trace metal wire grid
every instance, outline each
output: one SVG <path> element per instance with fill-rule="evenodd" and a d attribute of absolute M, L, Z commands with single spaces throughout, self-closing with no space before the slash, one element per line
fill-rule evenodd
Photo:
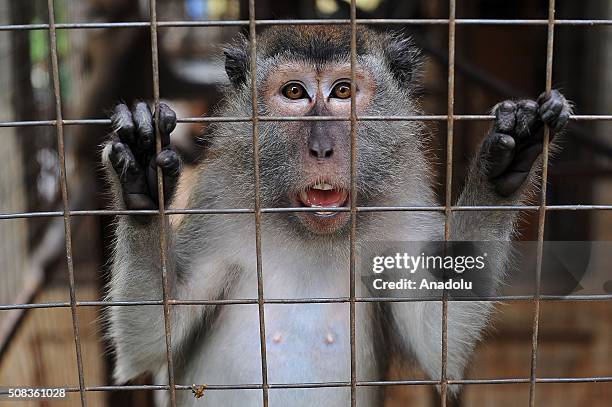
<path fill-rule="evenodd" d="M 70 296 L 70 304 L 73 326 L 77 364 L 81 405 L 86 406 L 86 398 L 84 390 L 84 375 L 79 327 L 78 314 L 76 304 L 76 295 L 72 249 L 71 220 L 70 214 L 66 211 L 70 209 L 69 202 L 67 183 L 64 138 L 63 126 L 62 117 L 63 119 L 57 46 L 57 38 L 55 24 L 55 13 L 53 0 L 48 0 L 49 22 L 49 29 L 52 69 L 53 86 L 55 99 L 56 111 L 56 125 L 60 167 L 61 191 L 62 200 L 64 211 L 65 244 Z"/>
<path fill-rule="evenodd" d="M 447 107 L 447 127 L 446 160 L 445 189 L 445 214 L 444 237 L 445 241 L 450 240 L 451 234 L 451 226 L 452 182 L 453 143 L 454 135 L 454 106 L 455 74 L 456 6 L 456 0 L 449 0 L 449 7 L 448 38 L 448 84 Z M 448 341 L 448 300 L 446 290 L 443 290 L 442 301 L 442 317 L 441 348 L 442 358 L 441 362 L 440 395 L 442 407 L 446 407 L 448 382 L 447 377 Z"/>
<path fill-rule="evenodd" d="M 78 387 L 67 388 L 67 392 L 79 392 L 82 407 L 87 406 L 85 392 L 152 390 L 170 391 L 170 405 L 176 407 L 176 390 L 192 390 L 192 385 L 176 384 L 173 368 L 169 307 L 176 305 L 213 305 L 258 304 L 259 315 L 262 383 L 206 386 L 211 390 L 261 389 L 264 407 L 268 406 L 269 389 L 351 387 L 351 406 L 356 406 L 356 390 L 358 386 L 441 385 L 441 407 L 446 405 L 448 384 L 530 384 L 530 407 L 535 405 L 535 383 L 567 383 L 612 382 L 612 376 L 584 377 L 536 377 L 540 301 L 612 301 L 612 295 L 580 295 L 560 296 L 540 294 L 542 250 L 546 212 L 564 210 L 612 210 L 612 205 L 546 205 L 546 197 L 549 130 L 545 129 L 541 196 L 539 205 L 475 206 L 453 206 L 451 201 L 453 129 L 455 120 L 492 120 L 491 115 L 454 115 L 455 25 L 546 25 L 548 34 L 546 57 L 546 91 L 551 90 L 552 81 L 554 29 L 556 25 L 582 26 L 612 25 L 612 20 L 558 20 L 554 19 L 555 1 L 549 0 L 549 11 L 547 20 L 456 19 L 456 0 L 449 0 L 449 19 L 357 19 L 355 0 L 351 0 L 350 19 L 318 20 L 255 20 L 255 0 L 249 0 L 249 20 L 224 21 L 157 21 L 156 0 L 150 0 L 150 22 L 74 23 L 55 24 L 54 0 L 48 0 L 49 24 L 0 25 L 0 31 L 21 30 L 49 30 L 53 85 L 56 107 L 56 120 L 0 122 L 0 127 L 55 126 L 57 131 L 63 211 L 7 213 L 0 214 L 0 219 L 47 217 L 63 217 L 70 291 L 70 301 L 32 304 L 0 304 L 0 311 L 71 307 L 79 383 Z M 64 125 L 108 125 L 111 121 L 103 119 L 64 120 L 62 114 L 56 30 L 61 29 L 76 29 L 150 27 L 152 49 L 153 91 L 156 116 L 159 110 L 158 27 L 248 26 L 250 34 L 250 52 L 251 66 L 256 67 L 256 27 L 285 24 L 349 24 L 351 29 L 351 77 L 352 81 L 351 111 L 349 117 L 259 117 L 257 110 L 257 88 L 252 86 L 252 117 L 211 117 L 178 119 L 182 123 L 239 121 L 252 123 L 255 208 L 211 209 L 165 209 L 164 204 L 162 177 L 158 172 L 159 210 L 138 211 L 126 210 L 69 210 L 63 131 Z M 445 238 L 449 239 L 451 228 L 450 215 L 455 211 L 469 211 L 473 210 L 519 210 L 538 211 L 538 251 L 535 295 L 494 296 L 480 299 L 486 301 L 534 301 L 534 311 L 530 378 L 520 378 L 451 380 L 446 377 L 447 361 L 447 321 L 448 301 L 471 300 L 442 298 L 442 372 L 439 380 L 407 380 L 357 381 L 355 349 L 355 303 L 381 302 L 441 301 L 437 298 L 404 299 L 361 297 L 355 296 L 355 252 L 356 216 L 358 212 L 383 211 L 436 211 L 445 213 Z M 334 211 L 351 212 L 350 247 L 350 297 L 330 298 L 264 299 L 261 254 L 261 213 L 311 212 L 317 208 L 262 208 L 260 200 L 259 153 L 258 121 L 305 121 L 309 120 L 351 121 L 351 196 L 355 196 L 356 158 L 356 124 L 358 120 L 411 120 L 447 122 L 446 198 L 444 206 L 431 207 L 411 206 L 379 207 L 358 207 L 351 198 L 350 207 L 329 209 Z M 448 25 L 449 51 L 447 115 L 411 116 L 357 116 L 355 106 L 356 24 Z M 255 219 L 258 299 L 228 300 L 176 300 L 168 298 L 167 257 L 165 244 L 166 216 L 173 214 L 253 214 Z M 160 223 L 160 253 L 162 280 L 162 299 L 146 301 L 77 301 L 75 293 L 74 270 L 72 255 L 71 217 L 102 214 L 157 216 Z M 169 382 L 164 385 L 85 386 L 77 308 L 85 306 L 138 306 L 142 305 L 162 305 L 164 310 L 167 359 Z M 350 381 L 332 382 L 277 384 L 268 382 L 265 339 L 265 304 L 328 303 L 348 303 L 350 307 L 350 332 L 351 370 Z M 577 121 L 612 120 L 612 115 L 575 115 L 570 118 Z M 161 139 L 157 133 L 156 149 L 161 150 Z M 250 78 L 255 84 L 255 68 Z"/>
<path fill-rule="evenodd" d="M 530 379 L 529 406 L 535 407 L 535 393 L 539 326 L 540 304 L 540 294 L 544 233 L 546 214 L 545 210 L 547 185 L 550 129 L 545 125 L 543 140 L 542 182 L 540 196 L 540 208 L 538 214 L 538 240 L 536 266 L 533 325 Z M 550 92 L 552 87 L 553 52 L 554 48 L 554 24 L 555 0 L 549 0 L 547 36 L 546 69 L 546 92 Z"/>

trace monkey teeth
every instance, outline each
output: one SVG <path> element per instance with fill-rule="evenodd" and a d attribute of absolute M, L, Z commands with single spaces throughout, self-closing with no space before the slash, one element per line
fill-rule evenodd
<path fill-rule="evenodd" d="M 313 190 L 314 189 L 326 191 L 330 190 L 334 190 L 333 189 L 332 185 L 325 183 L 318 183 L 312 186 Z"/>
<path fill-rule="evenodd" d="M 317 208 L 334 208 L 343 206 L 347 200 L 348 194 L 346 190 L 335 189 L 332 185 L 325 183 L 318 183 L 299 193 L 299 200 L 304 207 Z M 315 211 L 314 214 L 318 216 L 331 217 L 338 214 L 340 212 L 332 211 Z"/>
<path fill-rule="evenodd" d="M 308 203 L 308 193 L 307 195 L 306 191 L 301 191 L 299 196 L 302 203 L 306 204 L 307 201 Z M 310 206 L 312 206 L 311 204 Z"/>

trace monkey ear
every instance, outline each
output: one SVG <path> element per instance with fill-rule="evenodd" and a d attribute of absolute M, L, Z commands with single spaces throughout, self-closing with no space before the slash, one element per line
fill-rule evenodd
<path fill-rule="evenodd" d="M 233 43 L 225 47 L 223 50 L 225 57 L 225 69 L 230 82 L 234 88 L 239 88 L 246 84 L 248 71 L 250 66 L 248 54 L 248 41 L 246 37 L 241 34 Z"/>
<path fill-rule="evenodd" d="M 423 63 L 423 58 L 421 50 L 415 46 L 413 40 L 409 37 L 402 36 L 401 34 L 390 34 L 387 38 L 387 44 L 384 50 L 391 73 L 401 86 L 405 86 L 415 84 L 420 79 L 421 67 Z"/>

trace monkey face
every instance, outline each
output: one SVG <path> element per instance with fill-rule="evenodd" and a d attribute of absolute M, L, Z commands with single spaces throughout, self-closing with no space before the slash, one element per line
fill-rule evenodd
<path fill-rule="evenodd" d="M 412 93 L 420 56 L 409 40 L 398 36 L 379 34 L 359 28 L 357 38 L 357 61 L 353 80 L 351 72 L 350 45 L 351 34 L 347 27 L 328 29 L 302 26 L 264 31 L 258 41 L 255 80 L 257 85 L 258 109 L 260 116 L 313 118 L 309 120 L 262 121 L 258 122 L 261 190 L 261 204 L 270 207 L 315 207 L 315 211 L 292 213 L 289 218 L 297 222 L 307 230 L 319 234 L 335 234 L 347 230 L 349 213 L 334 208 L 349 206 L 353 200 L 357 206 L 374 206 L 398 203 L 397 188 L 411 188 L 397 182 L 415 183 L 423 167 L 420 150 L 422 141 L 420 123 L 405 121 L 357 121 L 356 197 L 350 195 L 351 183 L 351 100 L 354 100 L 357 116 L 411 115 L 417 110 Z M 236 115 L 252 111 L 251 96 L 251 62 L 248 56 L 248 42 L 244 39 L 225 49 L 226 69 L 231 86 L 227 99 Z M 252 164 L 252 146 L 247 138 L 241 146 L 225 144 L 228 149 L 243 157 L 239 166 L 250 172 Z M 229 135 L 239 131 L 235 125 L 225 130 Z"/>
<path fill-rule="evenodd" d="M 262 149 L 262 154 L 271 153 L 270 160 L 262 159 L 262 163 L 284 161 L 292 168 L 286 170 L 292 174 L 284 192 L 289 204 L 296 207 L 323 208 L 315 212 L 298 212 L 297 217 L 301 223 L 313 232 L 321 234 L 333 233 L 348 222 L 348 213 L 328 209 L 350 206 L 350 149 L 351 127 L 347 119 L 350 115 L 351 103 L 351 82 L 350 65 L 349 61 L 317 65 L 296 62 L 284 64 L 281 69 L 270 73 L 262 86 L 266 112 L 274 116 L 338 117 L 340 120 L 308 121 L 294 121 L 274 123 L 264 135 L 266 144 Z M 376 91 L 376 84 L 369 72 L 359 68 L 356 73 L 356 89 L 355 100 L 358 114 L 366 111 Z"/>

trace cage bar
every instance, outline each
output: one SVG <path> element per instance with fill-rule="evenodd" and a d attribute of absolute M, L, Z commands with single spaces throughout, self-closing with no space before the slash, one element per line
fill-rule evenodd
<path fill-rule="evenodd" d="M 411 116 L 357 116 L 357 121 L 434 121 L 441 122 L 448 121 L 448 115 L 413 115 Z M 258 121 L 267 122 L 271 122 L 276 121 L 280 122 L 293 121 L 299 122 L 306 121 L 350 121 L 350 117 L 328 116 L 287 116 L 283 117 L 265 116 L 257 116 Z M 223 122 L 251 122 L 253 117 L 188 117 L 176 119 L 178 123 L 200 123 Z M 0 127 L 56 126 L 56 120 L 33 120 L 31 121 L 0 121 Z M 63 125 L 100 125 L 107 126 L 111 124 L 110 119 L 62 119 Z M 571 115 L 569 120 L 574 121 L 612 121 L 612 115 Z M 453 121 L 491 121 L 495 117 L 491 115 L 453 115 Z"/>
<path fill-rule="evenodd" d="M 162 295 L 166 349 L 166 361 L 168 374 L 170 403 L 171 407 L 176 407 L 176 392 L 173 359 L 173 353 L 171 337 L 171 327 L 169 297 L 169 287 L 167 271 L 167 249 L 166 245 L 167 233 L 167 220 L 165 214 L 165 204 L 163 182 L 163 175 L 161 169 L 157 170 L 158 200 L 159 244 L 160 254 L 160 269 L 162 280 Z M 149 0 L 150 21 L 152 81 L 155 115 L 154 123 L 156 146 L 155 144 L 156 154 L 160 153 L 162 149 L 162 141 L 159 126 L 158 127 L 160 95 L 159 84 L 159 67 L 158 44 L 157 21 L 157 0 Z"/>
<path fill-rule="evenodd" d="M 538 211 L 541 206 L 529 205 L 477 205 L 467 206 L 451 206 L 451 212 L 459 211 Z M 398 206 L 368 207 L 356 206 L 356 212 L 383 212 L 387 211 L 406 212 L 410 211 L 425 212 L 443 212 L 447 209 L 443 206 Z M 253 214 L 255 210 L 246 208 L 193 209 L 182 208 L 184 209 L 169 209 L 165 211 L 165 215 L 188 214 L 206 214 L 210 215 L 219 214 Z M 130 215 L 149 216 L 158 214 L 157 210 L 72 210 L 67 212 L 72 216 L 87 216 L 110 215 L 123 216 Z M 291 207 L 287 208 L 277 207 L 260 208 L 262 213 L 286 213 L 309 212 L 320 210 L 339 212 L 350 212 L 350 207 L 311 208 L 303 207 Z M 578 204 L 574 205 L 546 205 L 545 210 L 550 211 L 575 211 L 612 210 L 612 205 L 593 205 Z M 52 217 L 63 217 L 64 211 L 46 211 L 44 212 L 26 212 L 4 213 L 0 214 L 0 220 L 5 219 Z"/>
<path fill-rule="evenodd" d="M 356 407 L 357 372 L 356 361 L 356 303 L 355 262 L 357 215 L 356 205 L 357 199 L 357 189 L 356 185 L 357 169 L 357 126 L 356 93 L 357 37 L 356 12 L 356 0 L 351 0 L 350 7 L 350 28 L 351 32 L 350 55 L 351 90 L 350 105 L 350 225 L 349 248 L 349 313 L 350 335 L 350 395 L 351 407 Z"/>
<path fill-rule="evenodd" d="M 250 20 L 208 20 L 194 21 L 179 20 L 175 21 L 157 21 L 157 27 L 246 27 L 250 25 Z M 72 23 L 57 23 L 55 28 L 61 30 L 80 29 L 99 29 L 144 28 L 152 26 L 150 21 L 137 21 L 131 22 L 86 23 L 82 22 Z M 549 26 L 549 20 L 545 19 L 455 19 L 455 24 L 464 25 L 501 25 L 524 26 Z M 361 18 L 354 21 L 358 25 L 449 25 L 449 19 L 401 19 Z M 351 19 L 289 19 L 267 20 L 263 19 L 254 21 L 256 26 L 290 25 L 351 25 Z M 604 19 L 559 19 L 554 21 L 554 25 L 575 26 L 607 26 L 612 25 L 612 20 Z M 39 23 L 35 24 L 0 24 L 0 31 L 33 30 L 49 30 L 49 24 Z"/>
<path fill-rule="evenodd" d="M 445 193 L 445 209 L 444 240 L 449 241 L 451 236 L 452 196 L 453 158 L 454 124 L 454 103 L 455 81 L 455 59 L 456 31 L 455 27 L 456 9 L 456 0 L 449 0 L 449 7 L 448 32 L 448 46 L 447 119 L 446 156 Z M 447 376 L 448 354 L 448 300 L 445 288 L 442 293 L 442 299 L 441 362 L 440 395 L 440 403 L 441 407 L 446 407 L 447 403 L 447 395 L 448 385 Z"/>
<path fill-rule="evenodd" d="M 70 208 L 67 183 L 64 135 L 62 118 L 63 118 L 61 95 L 60 76 L 57 40 L 55 21 L 55 12 L 53 0 L 48 0 L 49 30 L 51 64 L 56 120 L 57 144 L 60 168 L 60 184 L 63 209 L 65 248 L 69 284 L 70 304 L 76 355 L 79 387 L 81 407 L 86 407 L 87 404 L 84 390 L 85 386 L 80 333 L 78 316 L 76 302 L 76 295 L 74 271 L 74 266 L 72 254 L 72 240 Z"/>
<path fill-rule="evenodd" d="M 99 386 L 85 386 L 84 392 L 137 391 L 147 390 L 158 391 L 167 391 L 171 388 L 167 385 L 151 384 L 143 385 L 121 385 Z M 441 380 L 386 380 L 384 381 L 356 381 L 356 387 L 387 386 L 422 386 L 441 385 Z M 314 383 L 271 383 L 267 386 L 271 389 L 301 389 L 324 388 L 346 388 L 351 386 L 351 382 L 316 382 Z M 530 382 L 531 378 L 493 378 L 491 379 L 474 379 L 448 380 L 448 384 L 459 385 L 483 385 L 526 384 Z M 536 383 L 605 383 L 612 382 L 612 376 L 593 376 L 591 377 L 546 377 L 536 378 Z M 223 391 L 232 390 L 260 390 L 264 387 L 260 384 L 235 384 L 231 385 L 207 385 L 207 390 Z M 192 391 L 192 385 L 178 384 L 174 387 L 180 391 Z M 67 387 L 66 392 L 75 393 L 80 391 L 79 387 Z M 0 395 L 8 395 L 8 389 L 0 389 Z"/>
<path fill-rule="evenodd" d="M 69 301 L 17 304 L 0 304 L 0 311 L 54 308 L 71 308 L 79 383 L 77 387 L 68 387 L 67 392 L 79 393 L 81 406 L 86 407 L 86 392 L 130 391 L 145 390 L 169 392 L 171 406 L 176 407 L 176 391 L 192 390 L 192 385 L 176 383 L 173 366 L 170 309 L 176 305 L 227 305 L 250 304 L 258 306 L 262 379 L 260 384 L 207 385 L 207 389 L 216 391 L 244 389 L 262 390 L 263 406 L 267 407 L 269 389 L 348 387 L 351 392 L 351 406 L 355 406 L 357 387 L 440 385 L 442 407 L 446 406 L 448 385 L 513 384 L 529 384 L 529 406 L 535 407 L 536 383 L 585 383 L 612 382 L 612 376 L 574 377 L 537 377 L 537 360 L 540 308 L 541 301 L 612 301 L 612 294 L 559 296 L 541 294 L 542 251 L 547 211 L 578 211 L 611 210 L 612 205 L 546 205 L 550 130 L 546 126 L 544 133 L 541 197 L 539 205 L 473 206 L 453 206 L 452 201 L 454 121 L 491 121 L 494 115 L 454 115 L 456 25 L 547 26 L 546 75 L 546 92 L 552 89 L 555 26 L 611 26 L 612 20 L 598 19 L 555 19 L 555 0 L 548 0 L 548 19 L 456 19 L 456 0 L 449 0 L 449 19 L 356 19 L 356 0 L 350 0 L 350 19 L 302 19 L 256 20 L 254 0 L 249 0 L 249 20 L 201 21 L 157 21 L 156 0 L 150 0 L 150 21 L 99 23 L 55 23 L 53 0 L 48 0 L 49 24 L 0 24 L 0 31 L 31 30 L 49 30 L 51 66 L 56 111 L 54 120 L 0 121 L 0 127 L 54 126 L 57 132 L 61 192 L 63 211 L 2 213 L 0 219 L 63 217 L 70 296 Z M 252 128 L 255 200 L 253 208 L 191 209 L 166 209 L 164 203 L 163 175 L 158 171 L 159 210 L 70 210 L 67 182 L 64 140 L 64 126 L 79 125 L 110 125 L 109 119 L 63 119 L 62 110 L 56 30 L 150 28 L 151 42 L 155 117 L 159 117 L 159 60 L 157 40 L 159 27 L 220 27 L 224 26 L 248 27 L 250 35 L 251 89 L 252 115 L 245 117 L 187 117 L 178 119 L 178 123 L 251 122 Z M 385 302 L 440 301 L 440 298 L 394 298 L 360 297 L 356 295 L 355 258 L 357 213 L 361 212 L 400 211 L 436 211 L 445 213 L 445 240 L 450 239 L 452 211 L 482 211 L 521 210 L 538 212 L 538 252 L 535 294 L 470 298 L 442 298 L 441 376 L 439 380 L 401 380 L 357 381 L 356 350 L 356 307 L 358 303 Z M 266 208 L 260 205 L 259 122 L 310 121 L 349 121 L 351 128 L 351 198 L 349 207 L 323 208 L 330 211 L 349 212 L 351 217 L 350 241 L 349 296 L 336 298 L 265 299 L 264 293 L 261 246 L 261 213 L 319 212 L 322 208 Z M 273 25 L 349 25 L 351 32 L 351 110 L 349 116 L 285 117 L 261 116 L 258 112 L 256 70 L 257 63 L 256 38 L 257 27 Z M 446 115 L 383 116 L 357 116 L 355 100 L 355 68 L 357 63 L 356 46 L 357 26 L 368 24 L 391 25 L 448 25 L 448 87 Z M 434 121 L 447 123 L 445 202 L 444 206 L 428 206 L 361 207 L 356 205 L 357 125 L 359 121 Z M 170 298 L 167 271 L 167 216 L 175 214 L 244 214 L 254 216 L 257 277 L 257 298 L 229 300 L 182 300 Z M 141 301 L 80 301 L 76 300 L 71 228 L 71 216 L 128 215 L 157 216 L 160 223 L 160 255 L 162 279 L 162 299 Z M 78 307 L 146 306 L 163 305 L 168 375 L 168 384 L 100 386 L 85 386 L 78 316 Z M 351 368 L 349 381 L 335 382 L 281 384 L 268 382 L 265 331 L 265 304 L 310 304 L 349 303 Z M 454 301 L 529 301 L 534 303 L 530 376 L 522 378 L 472 379 L 447 379 L 448 325 L 448 303 Z M 612 115 L 571 115 L 570 121 L 612 121 Z M 161 151 L 161 138 L 156 125 L 156 151 Z M 0 388 L 0 395 L 8 394 L 8 390 Z"/>
<path fill-rule="evenodd" d="M 530 374 L 529 399 L 529 407 L 535 407 L 535 398 L 536 376 L 539 325 L 540 309 L 540 295 L 543 253 L 546 213 L 546 198 L 548 174 L 548 167 L 550 132 L 549 126 L 545 126 L 543 140 L 542 163 L 542 178 L 541 183 L 540 206 L 538 213 L 538 240 L 536 266 L 534 306 L 533 327 Z M 546 65 L 545 88 L 547 93 L 551 91 L 552 87 L 552 76 L 554 44 L 555 0 L 549 0 L 547 36 Z"/>
<path fill-rule="evenodd" d="M 262 383 L 262 393 L 263 407 L 268 407 L 269 401 L 269 391 L 267 367 L 267 357 L 265 323 L 265 311 L 261 243 L 261 206 L 260 195 L 261 185 L 259 161 L 259 116 L 257 84 L 257 77 L 256 72 L 257 66 L 256 41 L 257 43 L 255 0 L 249 0 L 249 44 L 251 92 L 252 118 L 253 165 L 254 175 L 254 207 L 256 262 L 257 286 L 259 326 L 259 334 L 261 361 Z"/>
<path fill-rule="evenodd" d="M 274 298 L 264 299 L 264 304 L 314 304 L 337 303 L 350 303 L 350 297 L 325 297 L 321 298 L 309 297 L 307 298 Z M 101 306 L 99 307 L 164 305 L 162 300 L 141 300 L 109 301 L 102 300 L 98 301 L 76 301 L 76 307 Z M 234 305 L 257 304 L 257 299 L 202 300 L 198 299 L 169 299 L 168 303 L 172 305 Z M 570 302 L 575 301 L 605 301 L 612 300 L 612 294 L 579 294 L 575 295 L 540 295 L 540 301 Z M 448 302 L 490 301 L 495 302 L 510 302 L 533 301 L 534 295 L 500 295 L 498 296 L 482 296 L 477 299 L 471 298 L 449 298 Z M 71 307 L 71 302 L 58 302 L 11 304 L 0 304 L 0 311 L 51 308 L 62 308 Z M 374 302 L 417 302 L 440 301 L 440 297 L 407 298 L 363 297 L 356 296 L 355 303 Z"/>

